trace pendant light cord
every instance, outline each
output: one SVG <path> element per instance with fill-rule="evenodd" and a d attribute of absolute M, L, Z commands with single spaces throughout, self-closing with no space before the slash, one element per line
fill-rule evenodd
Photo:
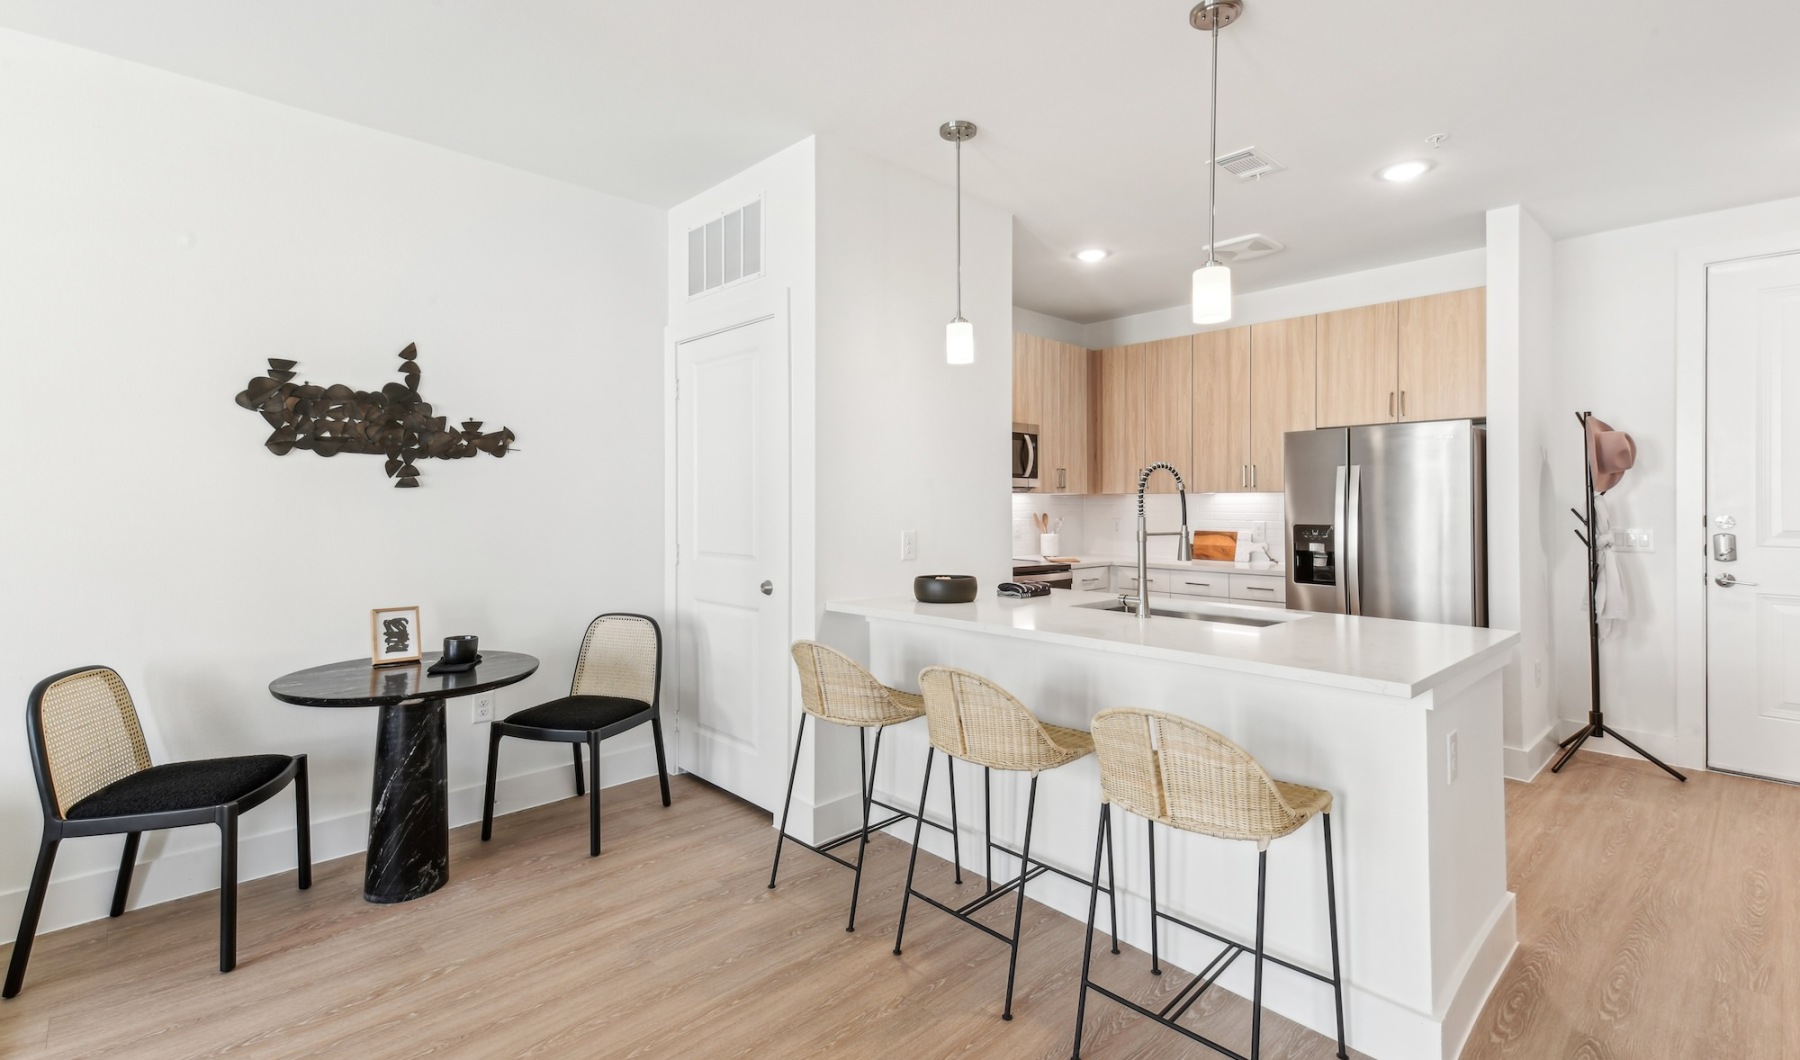
<path fill-rule="evenodd" d="M 961 232 L 962 220 L 961 161 L 962 140 L 958 139 L 955 144 L 956 154 L 956 265 L 957 287 L 957 319 L 962 320 L 962 236 Z"/>
<path fill-rule="evenodd" d="M 1209 183 L 1209 257 L 1207 262 L 1209 266 L 1218 264 L 1216 257 L 1216 185 L 1217 163 L 1217 123 L 1219 44 L 1219 18 L 1215 15 L 1211 32 L 1212 42 L 1212 75 L 1210 129 L 1211 139 L 1208 163 Z"/>

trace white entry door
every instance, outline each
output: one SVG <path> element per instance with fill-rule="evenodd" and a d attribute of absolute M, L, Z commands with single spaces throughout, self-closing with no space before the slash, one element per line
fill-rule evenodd
<path fill-rule="evenodd" d="M 751 802 L 773 809 L 782 793 L 789 671 L 789 526 L 788 357 L 785 325 L 779 317 L 769 317 L 677 344 L 677 505 L 678 705 L 682 768 Z"/>
<path fill-rule="evenodd" d="M 1713 265 L 1708 272 L 1708 471 L 1707 528 L 1708 758 L 1711 767 L 1800 782 L 1800 257 L 1798 253 Z M 1735 542 L 1735 561 L 1724 550 Z"/>

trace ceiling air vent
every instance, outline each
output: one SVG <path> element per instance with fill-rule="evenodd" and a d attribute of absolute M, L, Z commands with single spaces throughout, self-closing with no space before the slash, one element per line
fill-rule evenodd
<path fill-rule="evenodd" d="M 693 297 L 762 275 L 763 267 L 762 203 L 760 199 L 690 229 L 687 238 L 688 297 Z"/>
<path fill-rule="evenodd" d="M 1250 180 L 1269 173 L 1280 171 L 1287 168 L 1267 155 L 1259 152 L 1253 147 L 1219 157 L 1216 161 L 1218 166 L 1241 180 Z"/>
<path fill-rule="evenodd" d="M 1215 256 L 1221 262 L 1227 264 L 1236 264 L 1270 255 L 1285 249 L 1285 244 L 1276 239 L 1259 234 L 1252 234 L 1220 242 L 1217 246 Z"/>

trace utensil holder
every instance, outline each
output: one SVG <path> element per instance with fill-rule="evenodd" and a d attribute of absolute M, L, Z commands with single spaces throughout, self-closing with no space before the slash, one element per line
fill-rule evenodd
<path fill-rule="evenodd" d="M 1039 534 L 1040 554 L 1046 557 L 1060 555 L 1060 534 L 1056 533 Z"/>

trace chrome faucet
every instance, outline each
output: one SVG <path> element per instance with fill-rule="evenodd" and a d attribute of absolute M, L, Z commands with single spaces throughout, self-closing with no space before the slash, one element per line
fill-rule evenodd
<path fill-rule="evenodd" d="M 1140 471 L 1137 492 L 1137 555 L 1138 589 L 1136 612 L 1140 619 L 1151 617 L 1148 602 L 1147 541 L 1150 536 L 1170 536 L 1178 534 L 1177 559 L 1189 562 L 1192 558 L 1192 537 L 1189 531 L 1184 483 L 1177 469 L 1167 462 L 1156 462 Z M 1147 531 L 1145 509 L 1146 484 L 1151 474 L 1158 470 L 1166 470 L 1174 477 L 1180 499 L 1181 525 L 1179 532 L 1164 531 L 1152 533 Z"/>

